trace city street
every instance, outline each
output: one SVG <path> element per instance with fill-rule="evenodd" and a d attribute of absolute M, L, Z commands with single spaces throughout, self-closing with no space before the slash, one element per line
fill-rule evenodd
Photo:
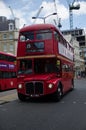
<path fill-rule="evenodd" d="M 45 99 L 36 100 L 32 100 L 24 102 L 19 101 L 18 97 L 17 96 L 16 90 L 12 90 L 3 92 L 0 92 L 0 130 L 86 130 L 86 79 L 79 79 L 81 80 L 76 79 L 75 82 L 75 90 L 68 93 L 65 95 L 64 96 L 60 102 L 55 102 Z"/>
<path fill-rule="evenodd" d="M 0 63 L 0 130 L 86 130 L 86 0 L 38 0 L 40 1 L 34 0 L 0 0 Z"/>

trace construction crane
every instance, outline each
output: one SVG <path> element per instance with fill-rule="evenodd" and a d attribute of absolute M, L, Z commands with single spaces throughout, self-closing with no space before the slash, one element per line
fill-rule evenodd
<path fill-rule="evenodd" d="M 43 8 L 43 6 L 41 6 L 37 13 L 35 17 L 32 17 L 32 19 L 35 19 L 33 23 L 33 25 L 36 21 L 36 20 L 38 17 Z"/>
<path fill-rule="evenodd" d="M 14 29 L 19 29 L 19 18 L 15 17 L 15 16 L 11 7 L 10 5 L 9 8 L 11 12 L 12 17 L 14 22 Z"/>
<path fill-rule="evenodd" d="M 58 17 L 58 13 L 56 16 L 57 16 L 57 23 L 55 19 L 54 20 L 55 25 L 60 29 L 62 27 L 61 22 L 61 18 Z M 56 1 L 54 0 L 53 0 L 54 4 L 55 12 L 57 13 Z"/>
<path fill-rule="evenodd" d="M 12 9 L 10 5 L 9 8 L 11 12 L 13 18 L 15 21 L 15 17 Z"/>
<path fill-rule="evenodd" d="M 80 3 L 79 5 L 78 0 L 72 0 L 74 1 L 70 4 L 69 0 L 67 0 L 67 2 L 69 6 L 69 16 L 70 26 L 70 30 L 74 29 L 73 28 L 73 12 L 71 11 L 75 10 L 79 10 L 80 8 Z M 76 5 L 75 3 L 76 1 Z"/>

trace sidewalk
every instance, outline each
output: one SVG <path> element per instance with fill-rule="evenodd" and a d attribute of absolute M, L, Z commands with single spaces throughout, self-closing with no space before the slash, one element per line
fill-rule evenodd
<path fill-rule="evenodd" d="M 82 79 L 86 80 L 86 77 L 74 77 L 74 79 L 81 80 Z"/>
<path fill-rule="evenodd" d="M 0 105 L 4 104 L 17 99 L 17 93 L 16 89 L 14 90 L 12 90 L 0 92 Z"/>

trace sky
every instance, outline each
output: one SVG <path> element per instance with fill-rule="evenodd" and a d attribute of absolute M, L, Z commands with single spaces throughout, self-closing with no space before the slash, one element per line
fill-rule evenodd
<path fill-rule="evenodd" d="M 4 16 L 8 18 L 6 19 L 13 19 L 13 16 L 11 11 L 9 7 L 10 6 L 13 12 L 14 16 L 14 17 L 19 18 L 19 28 L 21 28 L 25 25 L 29 25 L 41 23 L 45 22 L 43 20 L 44 17 L 49 16 L 49 17 L 46 18 L 45 21 L 46 23 L 50 23 L 55 24 L 55 20 L 58 25 L 58 19 L 62 20 L 61 21 L 61 26 L 62 24 L 61 30 L 66 30 L 70 29 L 69 14 L 69 4 L 71 4 L 74 0 L 0 0 L 0 16 Z M 78 1 L 80 5 L 80 9 L 78 10 L 74 10 L 72 11 L 73 15 L 73 29 L 78 28 L 86 29 L 86 0 L 75 0 L 77 2 L 73 3 L 76 5 Z M 42 19 L 40 18 L 35 19 L 37 20 L 32 19 L 32 17 L 36 17 L 41 7 L 43 7 L 40 12 L 38 16 L 38 17 L 42 17 Z M 58 14 L 56 15 L 52 15 L 51 14 L 56 12 Z M 53 2 L 55 1 L 55 3 Z"/>

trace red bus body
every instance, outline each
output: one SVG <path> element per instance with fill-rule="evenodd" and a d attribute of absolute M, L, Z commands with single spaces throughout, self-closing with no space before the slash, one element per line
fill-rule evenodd
<path fill-rule="evenodd" d="M 16 57 L 15 56 L 11 54 L 7 54 L 3 52 L 0 52 L 0 91 L 5 90 L 13 89 L 17 87 L 16 85 L 17 85 L 16 71 L 16 67 L 15 62 L 16 64 L 15 60 L 16 62 Z"/>
<path fill-rule="evenodd" d="M 18 45 L 17 54 L 17 73 L 18 71 L 17 78 L 17 88 L 18 96 L 20 100 L 25 100 L 27 96 L 28 97 L 39 97 L 47 95 L 52 95 L 56 100 L 60 100 L 61 96 L 66 92 L 74 87 L 74 83 L 73 64 L 74 66 L 73 60 L 73 56 L 74 56 L 73 52 L 74 52 L 73 48 L 64 38 L 61 33 L 54 25 L 50 24 L 36 24 L 38 25 L 33 25 L 22 28 L 19 33 Z"/>

